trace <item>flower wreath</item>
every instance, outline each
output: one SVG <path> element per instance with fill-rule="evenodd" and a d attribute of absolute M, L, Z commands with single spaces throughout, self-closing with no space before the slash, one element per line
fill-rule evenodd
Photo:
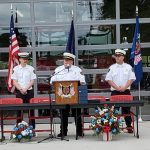
<path fill-rule="evenodd" d="M 35 136 L 35 132 L 32 125 L 27 125 L 29 124 L 24 121 L 23 121 L 19 123 L 18 123 L 14 126 L 13 131 L 11 133 L 10 139 L 13 139 L 20 142 L 22 139 L 30 140 L 31 138 Z"/>

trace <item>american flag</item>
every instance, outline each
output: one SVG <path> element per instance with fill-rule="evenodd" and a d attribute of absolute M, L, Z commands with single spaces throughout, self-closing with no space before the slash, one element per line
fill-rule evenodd
<path fill-rule="evenodd" d="M 11 76 L 13 72 L 13 68 L 17 65 L 19 64 L 18 53 L 20 52 L 18 42 L 16 36 L 14 25 L 14 21 L 13 14 L 11 15 L 10 28 L 10 40 L 9 38 L 10 42 L 9 51 L 9 56 L 8 69 L 7 84 L 8 91 L 12 92 L 13 93 L 15 89 L 15 87 L 13 85 L 13 81 L 11 80 Z"/>

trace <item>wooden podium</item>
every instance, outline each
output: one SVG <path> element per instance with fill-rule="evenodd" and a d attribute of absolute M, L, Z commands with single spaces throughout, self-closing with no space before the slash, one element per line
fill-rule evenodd
<path fill-rule="evenodd" d="M 77 104 L 78 102 L 78 87 L 79 81 L 57 81 L 53 82 L 53 83 L 55 94 L 55 98 L 56 104 Z"/>

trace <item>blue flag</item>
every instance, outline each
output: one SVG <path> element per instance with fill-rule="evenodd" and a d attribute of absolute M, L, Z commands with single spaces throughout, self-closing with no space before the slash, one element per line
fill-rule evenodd
<path fill-rule="evenodd" d="M 139 18 L 137 14 L 136 19 L 136 24 L 135 28 L 133 41 L 132 46 L 130 57 L 131 64 L 133 67 L 135 72 L 136 80 L 135 79 L 134 83 L 136 86 L 139 82 L 140 83 L 141 80 L 143 76 L 142 62 L 141 51 L 140 40 L 139 25 Z"/>
<path fill-rule="evenodd" d="M 66 48 L 66 52 L 67 52 L 71 53 L 75 55 L 75 36 L 74 27 L 74 23 L 72 19 L 71 24 L 69 35 L 67 44 Z"/>

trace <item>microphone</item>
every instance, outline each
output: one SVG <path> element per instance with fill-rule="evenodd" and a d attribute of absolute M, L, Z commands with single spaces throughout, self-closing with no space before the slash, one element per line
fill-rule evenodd
<path fill-rule="evenodd" d="M 68 64 L 67 63 L 66 70 L 67 68 L 69 73 L 69 71 L 70 65 Z"/>
<path fill-rule="evenodd" d="M 70 65 L 68 63 L 67 66 L 61 70 L 57 72 L 53 72 L 50 77 L 52 77 L 58 74 L 66 69 L 68 69 L 68 73 L 69 71 L 69 69 Z"/>
<path fill-rule="evenodd" d="M 51 83 L 50 84 L 54 81 L 51 82 L 51 78 L 52 78 L 57 75 L 60 75 L 58 74 L 62 72 L 66 69 L 68 69 L 68 73 L 69 71 L 69 69 L 70 65 L 68 63 L 66 67 L 65 67 L 61 70 L 57 72 L 53 72 L 50 76 L 49 78 Z"/>
<path fill-rule="evenodd" d="M 49 76 L 52 77 L 55 75 L 55 72 L 54 72 Z"/>

